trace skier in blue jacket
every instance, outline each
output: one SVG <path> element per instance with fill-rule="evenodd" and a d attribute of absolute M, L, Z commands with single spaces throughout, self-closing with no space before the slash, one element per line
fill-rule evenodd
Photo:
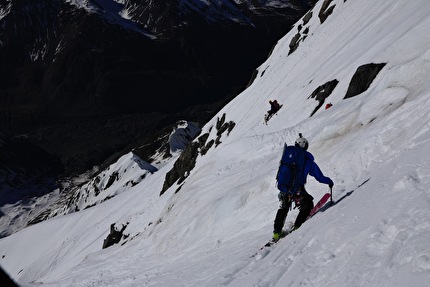
<path fill-rule="evenodd" d="M 326 184 L 331 188 L 332 188 L 334 184 L 332 180 L 324 175 L 314 160 L 314 156 L 309 152 L 307 151 L 309 144 L 305 137 L 304 139 L 301 135 L 295 142 L 295 146 L 305 149 L 305 159 L 302 183 L 300 190 L 292 196 L 284 192 L 280 192 L 278 196 L 280 201 L 280 206 L 277 212 L 274 223 L 274 228 L 273 241 L 278 241 L 282 235 L 282 230 L 289 210 L 293 201 L 300 211 L 296 219 L 292 230 L 299 228 L 306 220 L 314 206 L 313 197 L 305 190 L 306 179 L 308 174 L 314 177 L 318 182 Z"/>

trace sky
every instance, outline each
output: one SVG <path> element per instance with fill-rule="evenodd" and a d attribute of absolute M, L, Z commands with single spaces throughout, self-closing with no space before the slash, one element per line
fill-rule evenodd
<path fill-rule="evenodd" d="M 216 122 L 224 113 L 226 120 L 236 124 L 231 133 L 222 135 L 220 144 L 197 158 L 196 165 L 182 185 L 175 185 L 160 196 L 166 173 L 171 169 L 180 152 L 176 150 L 172 159 L 157 166 L 157 171 L 130 188 L 124 188 L 114 197 L 88 209 L 54 218 L 29 227 L 0 240 L 0 265 L 22 286 L 54 287 L 113 286 L 121 287 L 144 286 L 328 286 L 333 287 L 356 286 L 430 286 L 430 104 L 430 2 L 426 0 L 346 1 L 334 0 L 331 5 L 336 5 L 331 16 L 321 25 L 317 16 L 323 1 L 316 3 L 310 22 L 308 35 L 295 52 L 289 55 L 289 45 L 302 20 L 277 44 L 268 59 L 258 67 L 258 73 L 252 84 L 228 104 L 202 128 L 202 133 L 209 133 L 209 140 L 217 137 Z M 272 236 L 273 222 L 278 206 L 275 178 L 284 143 L 293 144 L 299 133 L 309 140 L 309 149 L 323 173 L 334 181 L 333 195 L 334 205 L 325 207 L 313 217 L 270 249 L 259 250 Z M 350 80 L 358 67 L 370 63 L 387 63 L 366 91 L 352 98 L 344 99 Z M 336 78 L 339 83 L 327 100 L 334 105 L 328 109 L 322 108 L 310 117 L 318 102 L 309 97 L 316 88 Z M 127 225 L 124 232 L 128 237 L 112 247 L 101 249 L 112 223 L 118 228 Z M 330 189 L 309 176 L 306 189 L 317 200 Z M 265 126 L 263 118 L 274 98 L 284 106 Z M 299 211 L 292 209 L 287 218 L 286 227 L 292 224 Z M 129 166 L 133 156 L 124 156 L 117 165 Z M 140 174 L 146 172 L 138 164 L 131 173 Z M 124 185 L 132 175 L 128 174 L 123 180 Z"/>

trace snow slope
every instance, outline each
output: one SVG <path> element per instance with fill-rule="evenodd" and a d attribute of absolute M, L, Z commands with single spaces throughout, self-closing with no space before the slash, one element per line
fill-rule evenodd
<path fill-rule="evenodd" d="M 290 40 L 297 33 L 294 29 L 280 41 L 267 61 L 260 66 L 258 74 L 252 85 L 221 110 L 219 114 L 203 128 L 202 133 L 210 132 L 210 138 L 216 138 L 215 121 L 225 113 L 227 121 L 233 121 L 237 124 L 228 136 L 223 136 L 220 145 L 197 159 L 196 165 L 177 194 L 175 185 L 160 197 L 164 176 L 173 165 L 173 161 L 160 168 L 158 172 L 110 200 L 91 208 L 40 223 L 0 240 L 0 265 L 23 286 L 345 286 L 430 286 L 430 154 L 430 2 L 423 0 L 352 1 L 334 0 L 331 5 L 336 5 L 332 14 L 322 25 L 317 17 L 322 1 L 315 6 L 309 25 L 309 34 L 293 54 L 288 55 Z M 300 131 L 310 141 L 310 148 L 323 172 L 335 181 L 333 195 L 336 205 L 325 209 L 277 244 L 272 251 L 252 256 L 271 236 L 273 221 L 278 204 L 274 178 L 284 142 L 292 144 Z M 343 100 L 352 77 L 357 67 L 370 63 L 387 63 L 365 93 Z M 328 99 L 333 105 L 330 109 L 318 111 L 312 118 L 308 117 L 318 103 L 308 96 L 319 86 L 333 79 L 340 81 Z M 108 235 L 110 223 L 127 226 L 124 233 L 130 236 L 121 244 L 102 250 L 103 239 Z M 265 126 L 262 118 L 269 107 L 268 101 L 275 98 L 285 106 Z M 307 189 L 316 199 L 327 192 L 328 188 L 309 177 Z M 290 211 L 287 221 L 294 221 L 297 210 Z"/>

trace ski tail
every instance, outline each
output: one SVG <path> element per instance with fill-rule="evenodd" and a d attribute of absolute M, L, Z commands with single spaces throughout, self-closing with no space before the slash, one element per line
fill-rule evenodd
<path fill-rule="evenodd" d="M 327 193 L 323 195 L 323 196 L 314 207 L 311 211 L 309 217 L 307 218 L 309 218 L 316 214 L 327 202 L 331 197 L 331 194 L 329 193 Z"/>

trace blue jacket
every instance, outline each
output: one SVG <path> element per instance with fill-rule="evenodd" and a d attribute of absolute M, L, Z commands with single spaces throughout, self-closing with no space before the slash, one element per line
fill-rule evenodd
<path fill-rule="evenodd" d="M 324 175 L 318 166 L 314 161 L 314 157 L 310 152 L 306 151 L 306 155 L 305 156 L 306 158 L 303 173 L 303 179 L 302 181 L 305 185 L 307 177 L 308 174 L 314 177 L 318 182 L 330 185 L 330 184 L 333 185 L 333 181 L 328 177 L 324 176 Z"/>

